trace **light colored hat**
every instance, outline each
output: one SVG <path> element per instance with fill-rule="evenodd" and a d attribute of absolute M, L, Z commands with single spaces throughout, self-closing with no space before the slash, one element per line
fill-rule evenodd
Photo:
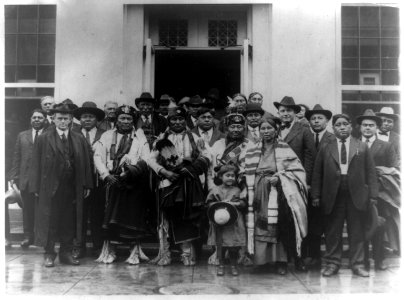
<path fill-rule="evenodd" d="M 228 226 L 234 224 L 238 218 L 238 212 L 235 206 L 227 202 L 215 202 L 209 207 L 207 212 L 209 220 L 218 226 Z"/>
<path fill-rule="evenodd" d="M 396 120 L 400 117 L 396 114 L 394 114 L 394 112 L 393 108 L 389 107 L 382 107 L 380 111 L 381 112 L 376 112 L 376 115 L 380 117 L 383 116 Z"/>

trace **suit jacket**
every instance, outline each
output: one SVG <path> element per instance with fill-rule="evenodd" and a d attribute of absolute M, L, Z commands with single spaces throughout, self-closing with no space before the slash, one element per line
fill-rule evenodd
<path fill-rule="evenodd" d="M 95 137 L 91 145 L 89 146 L 92 146 L 99 140 L 101 136 L 106 130 L 100 129 L 102 128 L 97 127 L 97 128 L 96 132 Z M 72 130 L 78 133 L 83 135 L 85 137 L 82 132 L 82 127 L 75 127 L 77 128 L 73 128 Z"/>
<path fill-rule="evenodd" d="M 213 131 L 212 136 L 209 142 L 209 146 L 212 147 L 215 142 L 220 139 L 225 137 L 225 134 L 224 134 L 216 128 L 213 128 Z M 198 127 L 195 127 L 195 128 L 190 131 L 199 137 L 201 137 L 199 132 Z"/>
<path fill-rule="evenodd" d="M 363 211 L 367 209 L 370 198 L 377 198 L 378 194 L 377 181 L 375 167 L 370 151 L 366 144 L 350 136 L 350 144 L 348 158 L 348 170 L 347 172 L 349 189 L 352 201 L 357 209 Z M 341 180 L 341 172 L 339 162 L 339 154 L 338 150 L 337 139 L 334 140 L 320 148 L 320 150 L 316 157 L 311 188 L 312 199 L 320 199 L 320 206 L 325 214 L 330 214 L 333 209 Z"/>
<path fill-rule="evenodd" d="M 154 136 L 158 136 L 165 131 L 168 125 L 168 122 L 166 118 L 160 115 L 156 112 L 154 112 L 152 116 L 152 120 L 153 134 Z M 141 115 L 139 114 L 135 115 L 134 124 L 136 130 L 139 129 L 138 126 L 138 122 Z"/>
<path fill-rule="evenodd" d="M 306 172 L 307 183 L 310 184 L 311 182 L 312 175 L 316 152 L 313 136 L 310 130 L 304 125 L 296 121 L 295 121 L 288 134 L 284 140 L 293 150 L 300 160 Z"/>
<path fill-rule="evenodd" d="M 55 127 L 50 127 L 48 130 L 38 137 L 34 145 L 32 164 L 29 181 L 30 192 L 39 194 L 39 198 L 36 207 L 35 226 L 36 230 L 35 235 L 35 244 L 39 246 L 45 246 L 47 241 L 50 221 L 51 203 L 60 183 L 62 173 L 64 164 L 64 159 L 62 151 L 56 144 L 56 139 L 60 138 L 57 133 Z M 81 241 L 82 229 L 83 197 L 84 189 L 91 189 L 93 185 L 90 148 L 86 140 L 82 134 L 70 130 L 68 138 L 70 139 L 74 156 L 75 199 L 71 199 L 76 205 L 76 238 Z"/>
<path fill-rule="evenodd" d="M 105 131 L 113 129 L 110 124 L 110 121 L 106 118 L 105 118 L 97 124 L 97 128 L 101 129 Z"/>
<path fill-rule="evenodd" d="M 401 159 L 400 135 L 395 132 L 391 131 L 390 130 L 389 141 L 389 142 L 393 144 L 397 157 L 398 161 L 400 162 Z"/>
<path fill-rule="evenodd" d="M 376 139 L 370 148 L 370 151 L 375 164 L 375 166 L 381 166 L 399 168 L 399 166 L 397 156 L 393 144 L 377 139 Z"/>
<path fill-rule="evenodd" d="M 322 147 L 330 142 L 335 139 L 335 135 L 332 133 L 326 130 L 323 135 L 321 139 L 319 144 L 318 151 L 319 151 L 321 147 Z M 313 133 L 312 134 L 314 143 L 315 145 L 315 137 Z"/>
<path fill-rule="evenodd" d="M 28 190 L 29 174 L 34 146 L 32 134 L 32 128 L 22 132 L 17 136 L 16 144 L 15 144 L 11 170 L 9 172 L 9 179 L 15 181 L 20 190 Z"/>

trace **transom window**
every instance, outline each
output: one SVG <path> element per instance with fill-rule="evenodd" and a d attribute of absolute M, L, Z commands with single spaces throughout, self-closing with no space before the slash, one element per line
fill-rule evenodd
<path fill-rule="evenodd" d="M 237 46 L 237 20 L 208 20 L 208 43 L 209 47 L 222 47 Z"/>
<path fill-rule="evenodd" d="M 159 20 L 159 45 L 162 46 L 172 47 L 183 46 L 187 46 L 188 42 L 188 20 Z"/>

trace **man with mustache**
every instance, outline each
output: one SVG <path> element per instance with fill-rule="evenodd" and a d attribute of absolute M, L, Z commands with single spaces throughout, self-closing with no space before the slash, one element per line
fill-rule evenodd
<path fill-rule="evenodd" d="M 20 189 L 23 206 L 23 220 L 24 240 L 20 243 L 21 247 L 25 249 L 34 243 L 35 204 L 35 195 L 29 192 L 29 173 L 32 166 L 32 157 L 34 144 L 39 135 L 43 133 L 47 115 L 46 112 L 40 109 L 35 109 L 31 114 L 31 129 L 24 131 L 19 134 L 14 148 L 14 152 L 12 168 L 9 172 L 9 177 L 12 185 L 14 184 Z"/>

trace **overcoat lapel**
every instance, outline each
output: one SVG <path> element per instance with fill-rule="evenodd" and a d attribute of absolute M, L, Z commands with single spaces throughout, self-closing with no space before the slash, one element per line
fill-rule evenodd
<path fill-rule="evenodd" d="M 288 143 L 299 133 L 299 129 L 296 120 L 289 132 L 284 141 L 287 143 Z"/>
<path fill-rule="evenodd" d="M 93 143 L 93 144 L 100 139 L 101 136 L 103 132 L 97 128 L 95 136 Z"/>
<path fill-rule="evenodd" d="M 329 145 L 330 145 L 331 155 L 339 167 L 339 156 L 337 140 L 336 139 L 332 141 Z"/>
<path fill-rule="evenodd" d="M 376 139 L 373 143 L 371 147 L 370 146 L 370 151 L 373 157 L 376 153 L 377 153 L 382 146 L 378 139 Z"/>
<path fill-rule="evenodd" d="M 348 162 L 348 166 L 349 166 L 352 160 L 352 159 L 357 151 L 359 147 L 359 144 L 357 140 L 351 137 L 350 138 L 350 144 L 349 151 Z"/>
<path fill-rule="evenodd" d="M 30 130 L 31 131 L 27 131 L 25 135 L 25 137 L 30 144 L 33 144 L 32 131 Z"/>
<path fill-rule="evenodd" d="M 214 146 L 212 145 L 220 138 L 220 134 L 219 130 L 215 129 L 213 129 L 212 137 L 211 138 L 209 144 L 210 146 Z"/>

